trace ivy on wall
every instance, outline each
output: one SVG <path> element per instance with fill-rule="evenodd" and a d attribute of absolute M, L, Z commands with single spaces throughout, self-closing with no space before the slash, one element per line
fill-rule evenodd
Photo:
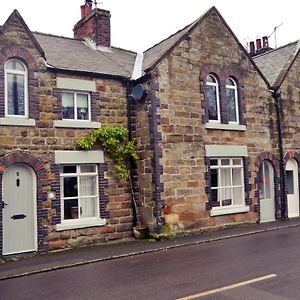
<path fill-rule="evenodd" d="M 128 130 L 122 127 L 101 127 L 101 128 L 92 130 L 84 137 L 76 141 L 76 146 L 83 150 L 91 150 L 95 144 L 99 144 L 108 154 L 113 160 L 115 164 L 115 173 L 117 177 L 121 179 L 128 178 L 128 174 L 126 164 L 131 158 L 135 161 L 138 160 L 138 156 L 135 147 L 134 141 L 128 141 Z"/>

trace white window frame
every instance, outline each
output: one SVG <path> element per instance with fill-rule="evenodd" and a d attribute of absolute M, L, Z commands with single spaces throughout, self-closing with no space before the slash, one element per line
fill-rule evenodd
<path fill-rule="evenodd" d="M 212 207 L 210 214 L 212 216 L 216 216 L 220 215 L 236 213 L 247 212 L 249 211 L 249 206 L 246 206 L 245 202 L 244 179 L 244 169 L 242 157 L 211 157 L 208 159 L 217 161 L 217 165 L 210 165 L 210 170 L 216 169 L 218 173 L 218 187 L 211 187 L 211 190 L 217 190 L 217 195 L 220 205 L 216 207 Z M 233 193 L 233 188 L 241 188 L 242 192 L 242 196 L 241 198 L 243 203 L 239 205 L 234 204 L 228 205 L 223 205 L 220 199 L 220 193 L 223 188 L 230 188 L 231 196 Z M 230 180 L 231 184 L 230 186 L 220 186 L 221 178 L 221 169 L 230 169 L 230 176 L 231 176 Z M 233 186 L 233 179 L 232 170 L 235 169 L 241 169 L 241 185 Z M 222 165 L 221 163 L 223 159 L 229 159 L 229 165 Z M 241 163 L 238 165 L 234 165 L 232 161 L 238 159 Z"/>
<path fill-rule="evenodd" d="M 211 86 L 215 88 L 216 92 L 217 110 L 217 120 L 213 120 L 209 119 L 209 123 L 219 123 L 221 122 L 220 111 L 220 105 L 219 88 L 219 82 L 216 77 L 212 74 L 211 73 L 207 75 L 206 80 L 206 84 L 207 86 Z M 213 78 L 215 82 L 211 82 L 207 81 L 208 76 Z M 209 99 L 207 99 L 208 103 L 209 104 Z M 208 119 L 209 117 L 209 111 L 208 113 Z M 208 106 L 208 111 L 209 109 L 209 105 Z M 207 95 L 208 97 L 208 94 Z"/>
<path fill-rule="evenodd" d="M 99 190 L 99 184 L 98 164 L 94 163 L 80 164 L 71 163 L 73 164 L 62 164 L 60 174 L 60 187 L 61 195 L 60 199 L 61 209 L 61 223 L 56 225 L 56 230 L 58 231 L 70 229 L 82 228 L 105 225 L 107 220 L 100 218 L 100 212 L 99 205 L 100 207 Z M 78 211 L 80 211 L 80 201 L 85 198 L 90 198 L 95 197 L 95 215 L 91 217 L 80 218 L 80 212 L 78 219 L 64 219 L 64 206 L 66 201 L 74 199 L 78 199 Z M 96 195 L 80 196 L 80 176 L 89 176 L 93 177 L 97 179 L 96 191 Z M 77 177 L 78 191 L 78 195 L 73 197 L 64 197 L 64 177 Z M 82 165 L 90 165 L 95 167 L 95 172 L 88 172 L 84 173 L 80 171 Z M 63 173 L 62 170 L 64 166 L 76 166 L 76 173 Z"/>
<path fill-rule="evenodd" d="M 62 98 L 64 93 L 71 94 L 75 95 L 74 96 L 74 119 L 67 119 L 62 116 L 62 120 L 64 121 L 71 122 L 91 122 L 91 96 L 90 92 L 70 90 L 62 90 Z M 84 120 L 80 119 L 78 119 L 77 110 L 77 94 L 81 94 L 89 96 L 88 97 L 88 114 L 89 118 Z M 61 104 L 62 106 L 62 110 L 63 108 L 63 104 Z"/>
<path fill-rule="evenodd" d="M 28 118 L 28 70 L 25 64 L 21 61 L 17 59 L 13 58 L 14 59 L 9 59 L 6 63 L 4 68 L 5 72 L 5 117 L 22 118 Z M 7 78 L 8 74 L 24 75 L 24 115 L 19 115 L 9 114 L 8 111 L 8 90 L 7 83 L 8 85 Z M 11 61 L 15 61 L 19 63 L 24 67 L 25 71 L 13 70 L 7 68 L 8 63 L 13 62 Z"/>
<path fill-rule="evenodd" d="M 233 83 L 233 87 L 232 85 L 227 85 L 226 83 L 225 88 L 227 89 L 234 90 L 235 104 L 236 110 L 235 112 L 236 116 L 236 120 L 238 121 L 230 121 L 229 118 L 229 109 L 228 112 L 228 122 L 231 124 L 239 124 L 239 108 L 238 97 L 237 84 L 235 80 L 231 77 L 228 77 L 226 81 L 229 80 Z M 226 99 L 227 107 L 229 107 L 229 102 L 227 98 L 227 96 Z M 226 95 L 226 91 L 225 94 Z"/>

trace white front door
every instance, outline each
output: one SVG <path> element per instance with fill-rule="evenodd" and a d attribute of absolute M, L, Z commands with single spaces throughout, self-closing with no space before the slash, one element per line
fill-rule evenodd
<path fill-rule="evenodd" d="M 288 210 L 288 217 L 290 218 L 299 216 L 299 200 L 298 179 L 298 167 L 297 163 L 294 159 L 290 159 L 287 161 L 286 168 L 286 179 Z"/>
<path fill-rule="evenodd" d="M 268 161 L 263 161 L 260 166 L 259 173 L 259 183 L 260 189 L 259 187 L 260 209 L 260 222 L 267 222 L 274 221 L 275 219 L 275 211 L 274 188 L 274 176 L 272 164 Z"/>
<path fill-rule="evenodd" d="M 3 213 L 3 255 L 13 254 L 32 251 L 37 251 L 36 230 L 36 204 L 35 206 L 36 198 L 36 176 L 32 169 L 25 164 L 17 163 L 6 169 L 3 176 L 3 197 L 4 207 L 2 211 Z"/>

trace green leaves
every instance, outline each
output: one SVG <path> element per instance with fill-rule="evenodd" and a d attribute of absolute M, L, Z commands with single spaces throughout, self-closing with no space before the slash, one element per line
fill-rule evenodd
<path fill-rule="evenodd" d="M 90 131 L 87 136 L 76 141 L 76 146 L 84 150 L 91 150 L 94 144 L 98 144 L 103 147 L 103 148 L 114 161 L 115 163 L 115 172 L 117 177 L 121 179 L 129 177 L 128 176 L 126 168 L 126 163 L 131 157 L 134 161 L 138 160 L 138 156 L 135 149 L 135 145 L 133 141 L 128 141 L 128 130 L 122 127 L 101 127 L 101 128 Z"/>

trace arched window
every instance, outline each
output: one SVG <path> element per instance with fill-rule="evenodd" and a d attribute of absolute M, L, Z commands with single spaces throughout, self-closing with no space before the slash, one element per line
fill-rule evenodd
<path fill-rule="evenodd" d="M 5 65 L 5 112 L 6 116 L 28 117 L 28 98 L 27 87 L 28 89 L 27 80 L 27 68 L 23 63 L 18 60 L 14 59 L 9 59 Z"/>
<path fill-rule="evenodd" d="M 234 123 L 239 123 L 239 115 L 238 100 L 237 85 L 234 79 L 230 78 L 229 77 L 226 81 L 226 96 L 228 111 L 228 121 Z"/>
<path fill-rule="evenodd" d="M 206 95 L 208 103 L 208 117 L 209 121 L 215 121 L 220 122 L 220 112 L 219 91 L 219 86 L 218 81 L 214 75 L 210 74 L 209 74 L 206 79 Z"/>

